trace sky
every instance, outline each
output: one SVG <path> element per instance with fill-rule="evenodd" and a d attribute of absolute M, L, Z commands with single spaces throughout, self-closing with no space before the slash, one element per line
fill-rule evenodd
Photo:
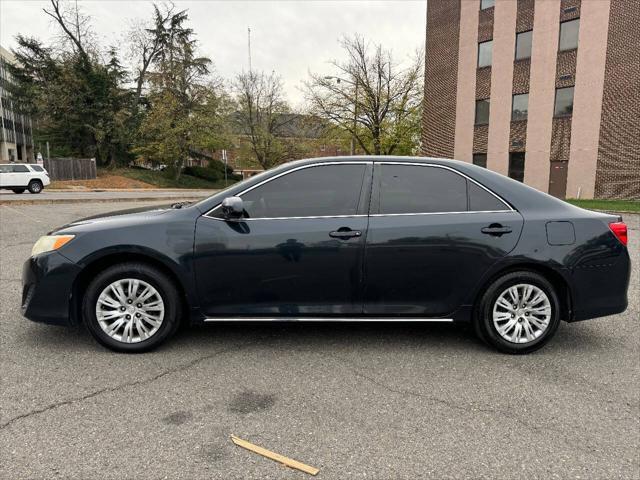
<path fill-rule="evenodd" d="M 302 81 L 308 78 L 308 71 L 328 75 L 333 73 L 328 61 L 343 58 L 343 52 L 337 40 L 344 35 L 360 34 L 373 43 L 380 43 L 392 52 L 398 62 L 408 61 L 417 49 L 424 47 L 426 23 L 426 0 L 370 1 L 310 1 L 213 1 L 209 0 L 189 1 L 173 1 L 178 9 L 189 9 L 190 25 L 195 31 L 200 42 L 201 52 L 213 60 L 216 73 L 227 80 L 248 67 L 247 28 L 251 27 L 251 48 L 252 66 L 254 70 L 275 71 L 282 76 L 287 97 L 294 107 L 301 107 L 303 100 Z M 104 46 L 121 44 L 123 36 L 132 21 L 151 18 L 152 2 L 141 0 L 78 0 L 79 9 L 92 17 L 95 32 Z M 46 41 L 58 33 L 53 21 L 41 10 L 48 5 L 48 1 L 32 0 L 0 0 L 0 45 L 8 49 L 15 48 L 15 35 L 34 36 Z"/>

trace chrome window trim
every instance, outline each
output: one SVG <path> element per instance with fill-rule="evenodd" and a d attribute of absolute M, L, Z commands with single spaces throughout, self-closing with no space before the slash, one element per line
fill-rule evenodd
<path fill-rule="evenodd" d="M 452 172 L 472 182 L 492 195 L 508 208 L 504 210 L 461 211 L 441 212 L 423 212 L 405 213 L 373 214 L 365 215 L 361 214 L 347 215 L 307 216 L 279 217 L 245 218 L 241 221 L 271 220 L 314 219 L 343 218 L 354 218 L 371 216 L 373 217 L 396 216 L 435 215 L 491 213 L 515 212 L 511 205 L 495 193 L 483 185 L 467 175 L 453 168 L 443 165 L 430 163 L 408 162 L 380 161 L 343 161 L 337 162 L 323 162 L 300 166 L 264 180 L 240 192 L 235 196 L 241 196 L 250 191 L 271 181 L 291 173 L 308 168 L 330 165 L 351 165 L 355 164 L 370 165 L 374 164 L 387 165 L 400 165 L 441 168 Z M 219 203 L 202 216 L 212 219 L 226 222 L 227 220 L 210 215 L 222 205 Z"/>
<path fill-rule="evenodd" d="M 491 213 L 508 213 L 515 212 L 515 210 L 489 210 L 485 211 L 469 211 L 447 212 L 434 212 L 412 213 L 371 214 L 367 215 L 363 214 L 349 215 L 321 216 L 291 217 L 274 217 L 252 218 L 244 218 L 237 221 L 242 222 L 246 222 L 266 220 L 288 220 L 311 219 L 353 218 L 372 217 L 416 216 L 431 215 L 451 215 L 468 214 Z M 216 217 L 207 217 L 210 219 L 220 221 L 227 222 L 228 220 Z"/>
<path fill-rule="evenodd" d="M 305 169 L 319 166 L 334 165 L 372 165 L 374 161 L 343 161 L 337 162 L 322 162 L 305 165 L 288 170 L 277 175 L 264 180 L 244 190 L 235 196 L 241 196 L 256 188 L 276 179 L 294 172 Z M 335 216 L 332 216 L 289 217 L 273 217 L 255 218 L 250 220 L 282 219 L 293 218 L 297 219 L 310 218 L 335 218 L 344 217 L 342 218 L 357 216 L 355 215 L 341 215 Z M 210 217 L 209 215 L 220 207 L 222 203 L 220 203 L 214 207 L 203 215 L 209 218 L 218 219 L 215 217 Z M 250 219 L 242 219 L 246 221 Z"/>
<path fill-rule="evenodd" d="M 237 222 L 246 222 L 266 220 L 287 220 L 310 219 L 320 219 L 343 218 L 352 218 L 369 217 L 365 214 L 355 214 L 353 215 L 340 215 L 318 216 L 309 216 L 287 217 L 272 217 L 250 218 L 246 218 L 238 219 Z M 229 220 L 223 218 L 213 217 L 206 217 L 213 220 L 228 222 Z"/>
<path fill-rule="evenodd" d="M 502 211 L 516 211 L 511 206 L 511 205 L 498 195 L 480 183 L 467 175 L 453 168 L 443 165 L 428 163 L 406 162 L 399 162 L 381 161 L 375 163 L 393 165 L 403 165 L 427 167 L 432 167 L 445 169 L 453 172 L 472 182 L 492 195 L 507 207 L 507 210 L 499 210 Z M 443 214 L 450 213 L 460 213 L 458 212 L 424 212 L 425 214 L 430 213 L 439 213 Z M 484 212 L 491 213 L 495 211 L 477 211 L 480 212 Z M 392 215 L 406 215 L 404 214 L 389 214 Z M 468 211 L 463 213 L 473 213 Z M 413 214 L 421 214 L 419 213 L 410 213 Z"/>
<path fill-rule="evenodd" d="M 380 217 L 403 216 L 412 216 L 435 215 L 451 215 L 468 214 L 491 213 L 510 213 L 515 211 L 513 210 L 487 210 L 485 211 L 465 211 L 443 212 L 429 212 L 407 213 L 401 213 L 379 214 L 370 214 L 369 217 Z"/>
<path fill-rule="evenodd" d="M 266 322 L 283 321 L 310 322 L 448 322 L 453 322 L 453 318 L 426 318 L 404 317 L 356 317 L 352 318 L 346 317 L 284 317 L 223 317 L 205 318 L 204 322 L 237 321 Z"/>

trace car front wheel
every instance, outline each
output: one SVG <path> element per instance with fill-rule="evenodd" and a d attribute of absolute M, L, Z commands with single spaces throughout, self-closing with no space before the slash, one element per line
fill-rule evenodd
<path fill-rule="evenodd" d="M 170 279 L 161 271 L 154 267 L 140 263 L 125 263 L 110 267 L 97 275 L 89 284 L 83 300 L 83 318 L 90 332 L 98 342 L 112 350 L 131 353 L 148 351 L 156 347 L 175 331 L 179 323 L 180 301 L 179 296 Z"/>
<path fill-rule="evenodd" d="M 33 194 L 38 194 L 42 191 L 43 187 L 43 183 L 38 180 L 32 180 L 29 184 L 28 186 L 28 190 Z"/>
<path fill-rule="evenodd" d="M 481 339 L 502 352 L 514 354 L 530 353 L 540 348 L 550 340 L 557 330 L 560 321 L 558 297 L 551 283 L 541 275 L 527 271 L 509 273 L 499 278 L 488 287 L 479 302 L 475 320 L 476 331 Z"/>

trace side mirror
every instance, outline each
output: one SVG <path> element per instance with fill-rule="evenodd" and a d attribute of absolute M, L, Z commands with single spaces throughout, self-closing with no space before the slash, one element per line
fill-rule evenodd
<path fill-rule="evenodd" d="M 222 211 L 225 218 L 228 219 L 233 220 L 241 218 L 244 212 L 243 201 L 240 197 L 234 196 L 225 198 L 222 203 Z"/>

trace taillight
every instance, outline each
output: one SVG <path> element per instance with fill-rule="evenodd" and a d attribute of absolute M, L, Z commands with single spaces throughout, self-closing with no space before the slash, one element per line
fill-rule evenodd
<path fill-rule="evenodd" d="M 621 243 L 626 246 L 628 242 L 628 236 L 627 225 L 623 222 L 614 222 L 609 224 L 610 229 Z"/>

